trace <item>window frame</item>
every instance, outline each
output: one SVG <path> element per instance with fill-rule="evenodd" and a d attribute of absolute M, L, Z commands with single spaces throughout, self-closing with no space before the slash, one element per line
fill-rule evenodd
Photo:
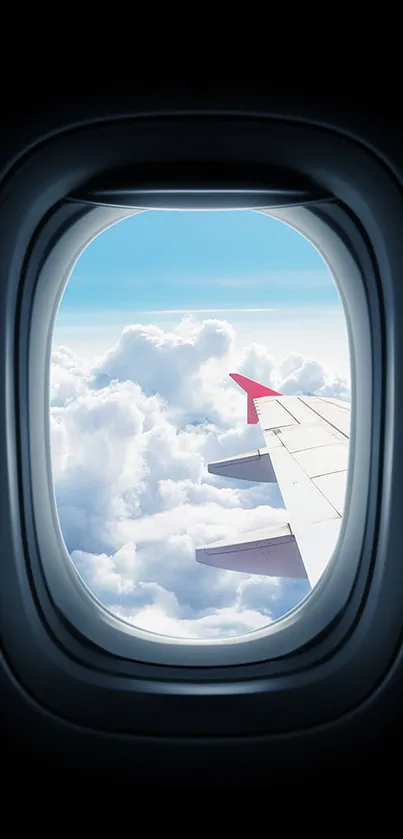
<path fill-rule="evenodd" d="M 258 146 L 261 160 L 265 152 L 271 162 L 296 161 L 296 149 L 301 149 L 300 168 L 337 196 L 338 202 L 307 209 L 297 208 L 269 212 L 300 230 L 320 250 L 335 277 L 349 316 L 353 419 L 350 458 L 362 457 L 358 467 L 350 471 L 345 507 L 351 503 L 352 482 L 356 483 L 353 500 L 359 521 L 351 528 L 352 514 L 344 517 L 339 548 L 317 587 L 303 604 L 264 630 L 226 641 L 191 641 L 142 638 L 144 653 L 132 641 L 143 634 L 113 616 L 88 592 L 65 556 L 49 484 L 50 452 L 41 450 L 49 412 L 43 390 L 44 353 L 49 356 L 52 329 L 39 341 L 39 323 L 53 288 L 53 315 L 78 253 L 99 231 L 132 211 L 103 208 L 92 210 L 62 199 L 96 171 L 109 166 L 120 148 L 130 160 L 139 143 L 139 120 L 124 124 L 126 145 L 122 142 L 121 123 L 66 132 L 32 154 L 4 187 L 9 213 L 2 226 L 9 236 L 1 257 L 7 271 L 8 319 L 5 331 L 5 383 L 18 365 L 18 393 L 7 393 L 4 428 L 7 434 L 8 498 L 11 527 L 5 570 L 10 594 L 6 604 L 5 636 L 17 669 L 44 704 L 87 723 L 113 727 L 116 712 L 126 731 L 137 725 L 148 730 L 184 732 L 279 730 L 326 721 L 358 703 L 371 691 L 393 655 L 399 623 L 396 607 L 397 570 L 387 547 L 397 536 L 385 518 L 385 502 L 398 478 L 393 467 L 394 381 L 389 372 L 397 331 L 385 327 L 385 310 L 395 325 L 394 287 L 390 280 L 401 256 L 392 235 L 387 248 L 387 223 L 398 215 L 400 197 L 394 182 L 382 164 L 356 144 L 329 131 L 278 120 L 239 120 L 220 120 L 246 160 Z M 28 661 L 36 649 L 52 679 L 51 697 Z M 389 620 L 379 627 L 375 644 L 369 630 L 387 590 Z M 197 147 L 198 121 L 181 121 L 183 149 L 189 151 L 189 126 Z M 385 204 L 378 208 L 364 187 L 376 178 Z M 161 722 L 161 701 L 178 700 L 173 719 Z M 215 721 L 210 718 L 211 697 L 228 697 Z M 162 154 L 158 120 L 146 122 L 157 149 Z M 354 426 L 371 405 L 371 423 L 357 435 Z M 50 528 L 60 547 L 59 563 L 47 546 Z M 214 150 L 218 124 L 211 119 L 208 152 Z M 365 553 L 359 568 L 348 566 L 350 552 Z M 254 719 L 242 711 L 252 693 L 254 697 Z M 102 616 L 103 636 L 94 629 L 93 613 Z M 97 139 L 97 153 L 88 166 L 88 147 Z M 12 639 L 17 614 L 21 620 L 18 643 Z M 363 651 L 371 635 L 371 667 Z M 27 184 L 32 198 L 21 215 Z M 278 643 L 287 634 L 295 637 L 291 645 Z M 85 701 L 71 685 L 84 685 Z M 118 624 L 118 647 L 109 641 Z M 325 596 L 333 585 L 324 621 Z M 47 145 L 56 145 L 56 153 L 49 159 Z M 74 609 L 64 598 L 74 592 Z M 338 694 L 337 685 L 342 676 L 345 688 Z M 317 612 L 322 612 L 322 624 L 317 623 Z M 160 651 L 150 659 L 151 647 Z M 56 290 L 53 272 L 59 273 Z M 121 640 L 130 637 L 131 648 Z M 38 185 L 38 170 L 44 177 Z"/>

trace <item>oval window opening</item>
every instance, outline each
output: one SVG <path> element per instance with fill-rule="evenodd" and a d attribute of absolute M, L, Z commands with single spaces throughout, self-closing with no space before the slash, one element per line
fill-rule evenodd
<path fill-rule="evenodd" d="M 109 228 L 89 244 L 77 262 L 63 296 L 53 334 L 50 401 L 52 468 L 60 527 L 71 560 L 87 587 L 113 614 L 146 631 L 176 638 L 217 639 L 248 634 L 281 618 L 308 596 L 333 554 L 343 512 L 348 453 L 350 408 L 349 355 L 345 316 L 336 285 L 322 257 L 306 239 L 287 224 L 256 211 L 151 211 L 133 215 Z"/>

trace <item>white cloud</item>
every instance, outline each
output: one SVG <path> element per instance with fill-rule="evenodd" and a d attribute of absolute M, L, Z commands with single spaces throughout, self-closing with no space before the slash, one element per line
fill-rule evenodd
<path fill-rule="evenodd" d="M 280 372 L 283 377 L 279 382 L 280 393 L 291 395 L 313 394 L 323 396 L 332 396 L 349 402 L 350 396 L 350 390 L 348 381 L 337 374 L 330 378 L 325 369 L 318 361 L 306 358 L 293 352 L 285 358 L 280 366 Z"/>
<path fill-rule="evenodd" d="M 66 347 L 59 347 L 52 355 L 51 398 L 52 465 L 60 520 L 65 542 L 82 577 L 98 598 L 119 615 L 148 630 L 183 637 L 222 637 L 254 630 L 292 608 L 306 593 L 306 583 L 250 576 L 203 566 L 195 562 L 194 547 L 287 520 L 276 486 L 225 480 L 207 473 L 207 462 L 262 446 L 263 440 L 259 427 L 245 424 L 246 398 L 227 375 L 236 370 L 288 393 L 312 392 L 348 398 L 348 382 L 327 372 L 319 362 L 294 352 L 279 363 L 263 344 L 251 343 L 236 353 L 235 330 L 226 320 L 186 318 L 169 332 L 153 325 L 127 325 L 115 346 L 91 368 Z"/>
<path fill-rule="evenodd" d="M 225 638 L 244 634 L 262 628 L 272 621 L 270 616 L 251 610 L 239 610 L 233 607 L 215 610 L 213 614 L 203 616 L 190 619 L 183 618 L 179 615 L 171 615 L 164 607 L 154 604 L 132 612 L 118 606 L 113 607 L 115 614 L 138 627 L 155 633 L 168 635 L 181 638 Z"/>
<path fill-rule="evenodd" d="M 221 358 L 229 352 L 235 336 L 233 328 L 225 321 L 210 319 L 200 322 L 190 317 L 183 320 L 176 332 L 165 332 L 157 326 L 134 325 L 125 327 L 117 344 L 105 356 L 93 373 L 99 377 L 107 376 L 109 380 L 125 381 L 130 380 L 139 384 L 147 396 L 157 392 L 163 397 L 180 405 L 191 402 L 192 391 L 200 386 L 201 368 L 204 363 L 212 359 Z"/>
<path fill-rule="evenodd" d="M 273 385 L 275 373 L 275 360 L 273 356 L 268 353 L 268 349 L 263 345 L 256 343 L 251 343 L 245 347 L 241 355 L 237 371 L 250 378 L 262 382 L 268 386 Z"/>

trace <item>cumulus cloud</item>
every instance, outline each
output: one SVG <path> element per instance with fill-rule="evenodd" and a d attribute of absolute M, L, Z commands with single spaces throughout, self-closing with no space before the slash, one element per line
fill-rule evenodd
<path fill-rule="evenodd" d="M 243 349 L 241 354 L 237 371 L 246 376 L 270 386 L 274 385 L 275 371 L 275 360 L 273 356 L 269 354 L 267 347 L 253 342 Z"/>
<path fill-rule="evenodd" d="M 157 393 L 178 411 L 195 410 L 200 413 L 203 406 L 208 411 L 210 406 L 207 396 L 204 366 L 207 362 L 219 360 L 228 355 L 234 342 L 235 333 L 233 327 L 225 321 L 210 319 L 200 322 L 192 318 L 186 318 L 175 332 L 165 332 L 155 325 L 144 326 L 140 324 L 128 326 L 124 329 L 116 346 L 111 349 L 93 371 L 93 379 L 95 386 L 114 380 L 122 382 L 131 381 L 139 384 L 146 396 Z"/>
<path fill-rule="evenodd" d="M 245 397 L 227 375 L 235 370 L 290 394 L 309 393 L 349 398 L 348 382 L 327 372 L 318 361 L 293 353 L 278 362 L 264 346 L 253 342 L 235 354 L 235 330 L 226 320 L 186 318 L 174 330 L 165 332 L 155 325 L 130 325 L 124 329 L 116 345 L 92 368 L 64 346 L 53 350 L 50 395 L 52 463 L 59 517 L 64 540 L 80 575 L 94 594 L 121 618 L 150 631 L 182 637 L 224 637 L 256 630 L 290 609 L 307 594 L 306 582 L 257 577 L 203 566 L 195 562 L 195 547 L 220 539 L 233 539 L 245 532 L 287 521 L 277 486 L 225 480 L 206 472 L 210 461 L 259 447 L 264 443 L 259 427 L 245 424 Z"/>
<path fill-rule="evenodd" d="M 289 395 L 305 395 L 310 394 L 322 396 L 330 396 L 347 401 L 350 399 L 350 389 L 347 380 L 337 375 L 330 377 L 322 365 L 318 361 L 306 358 L 293 352 L 285 358 L 279 367 L 279 371 L 282 377 L 279 382 L 280 392 Z"/>

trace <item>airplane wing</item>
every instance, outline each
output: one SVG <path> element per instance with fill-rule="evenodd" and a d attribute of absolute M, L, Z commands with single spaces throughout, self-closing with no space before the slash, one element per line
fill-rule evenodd
<path fill-rule="evenodd" d="M 343 513 L 348 463 L 350 415 L 350 404 L 337 399 L 312 396 L 285 396 L 237 374 L 230 375 L 248 393 L 248 422 L 259 422 L 266 446 L 258 451 L 210 464 L 208 468 L 210 473 L 235 478 L 256 481 L 277 482 L 289 517 L 289 524 L 284 528 L 269 528 L 244 534 L 235 543 L 217 542 L 196 550 L 196 560 L 204 564 L 254 574 L 265 574 L 269 576 L 307 577 L 312 587 L 321 575 L 336 544 Z"/>

